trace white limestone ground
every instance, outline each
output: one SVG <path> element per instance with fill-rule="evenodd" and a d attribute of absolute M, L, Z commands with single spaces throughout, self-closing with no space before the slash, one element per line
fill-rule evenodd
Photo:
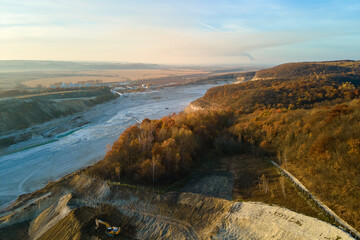
<path fill-rule="evenodd" d="M 88 228 L 83 228 L 79 224 L 88 224 L 70 217 L 74 209 L 84 206 L 96 207 L 100 204 L 110 205 L 116 208 L 122 215 L 122 220 L 109 220 L 112 224 L 123 227 L 130 222 L 135 232 L 134 238 L 139 239 L 257 239 L 304 239 L 336 240 L 353 239 L 350 235 L 337 227 L 314 218 L 303 215 L 281 207 L 251 202 L 235 202 L 220 198 L 206 196 L 202 194 L 186 192 L 181 193 L 173 192 L 161 194 L 124 187 L 110 187 L 106 181 L 96 180 L 80 173 L 63 182 L 58 182 L 57 190 L 55 196 L 47 196 L 48 193 L 38 200 L 38 204 L 28 204 L 0 218 L 0 229 L 8 225 L 23 221 L 25 217 L 32 217 L 28 234 L 33 239 L 37 239 L 47 232 L 50 228 L 55 227 L 58 234 L 57 239 L 75 239 L 71 236 L 91 233 Z M 68 216 L 66 225 L 60 220 Z M 220 182 L 223 178 L 217 178 Z M 99 239 L 93 235 L 93 239 Z M 30 198 L 28 201 L 33 202 Z"/>
<path fill-rule="evenodd" d="M 265 204 L 259 203 L 243 202 L 245 203 L 235 203 L 233 206 L 233 212 L 230 212 L 228 216 L 224 218 L 220 226 L 217 235 L 212 239 L 293 239 L 291 240 L 300 239 L 325 239 L 330 240 L 353 239 L 349 234 L 338 228 L 320 220 L 300 214 L 294 212 L 287 209 L 276 206 L 270 206 Z"/>
<path fill-rule="evenodd" d="M 133 219 L 133 223 L 136 228 L 136 239 L 240 239 L 263 240 L 273 239 L 298 240 L 318 239 L 319 240 L 340 240 L 353 239 L 349 234 L 334 226 L 314 218 L 303 215 L 281 207 L 267 205 L 262 203 L 248 202 L 240 203 L 212 197 L 207 197 L 200 194 L 190 193 L 183 193 L 177 196 L 177 202 L 168 205 L 169 198 L 159 198 L 157 202 L 156 197 L 148 201 L 137 197 L 125 198 L 120 201 L 116 200 L 114 206 L 118 208 L 123 214 Z M 29 235 L 34 239 L 39 237 L 46 231 L 34 231 L 37 229 L 48 229 L 53 226 L 69 213 L 69 207 L 63 204 L 64 201 L 59 200 L 59 203 L 54 205 L 43 212 L 36 220 L 32 221 L 29 231 Z M 171 214 L 170 206 L 176 208 L 180 208 L 183 214 Z M 197 222 L 195 212 L 200 211 L 204 208 L 209 210 L 201 213 L 201 219 Z M 70 200 L 66 195 L 62 199 Z M 62 229 L 66 232 L 70 229 Z M 218 208 L 218 212 L 213 210 Z"/>

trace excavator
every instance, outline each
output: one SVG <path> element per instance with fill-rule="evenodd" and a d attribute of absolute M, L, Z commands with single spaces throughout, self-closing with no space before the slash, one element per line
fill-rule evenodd
<path fill-rule="evenodd" d="M 99 229 L 100 228 L 100 224 L 104 225 L 106 227 L 105 234 L 111 237 L 115 237 L 114 236 L 119 234 L 121 232 L 121 228 L 119 227 L 112 226 L 108 223 L 99 219 L 95 219 L 95 223 L 96 225 L 95 229 Z"/>

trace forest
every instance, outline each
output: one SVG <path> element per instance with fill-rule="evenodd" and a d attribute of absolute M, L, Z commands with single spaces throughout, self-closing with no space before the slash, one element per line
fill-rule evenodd
<path fill-rule="evenodd" d="M 282 64 L 272 68 L 260 70 L 256 72 L 255 78 L 260 79 L 298 79 L 303 77 L 307 77 L 311 75 L 318 75 L 341 74 L 358 73 L 360 70 L 360 62 L 351 60 L 344 60 L 342 61 L 338 61 L 316 62 L 310 62 L 290 63 Z"/>
<path fill-rule="evenodd" d="M 125 180 L 129 180 L 140 183 L 155 183 L 160 181 L 171 182 L 179 179 L 190 172 L 201 154 L 212 149 L 224 136 L 221 132 L 228 128 L 232 125 L 233 113 L 230 111 L 203 111 L 199 112 L 183 113 L 165 117 L 159 120 L 154 120 L 144 119 L 140 125 L 135 125 L 124 131 L 108 152 L 103 160 L 88 169 L 89 174 L 114 181 Z"/>
<path fill-rule="evenodd" d="M 359 62 L 340 62 L 310 63 L 309 68 L 326 68 L 330 66 L 335 69 L 339 67 L 349 69 L 343 72 L 306 72 L 299 77 L 297 71 L 293 72 L 294 77 L 278 79 L 253 81 L 222 86 L 210 89 L 202 98 L 193 102 L 205 110 L 175 114 L 156 120 L 145 119 L 141 124 L 133 126 L 126 130 L 112 146 L 103 160 L 87 169 L 88 174 L 113 181 L 129 181 L 145 184 L 157 184 L 170 183 L 180 179 L 195 170 L 198 163 L 207 159 L 203 156 L 209 153 L 219 156 L 230 156 L 242 153 L 249 153 L 274 160 L 298 178 L 311 191 L 339 215 L 356 228 L 360 230 L 360 85 Z M 276 71 L 270 68 L 269 72 Z"/>
<path fill-rule="evenodd" d="M 307 109 L 323 105 L 328 105 L 335 104 L 350 100 L 359 97 L 360 92 L 358 88 L 360 83 L 360 74 L 351 73 L 347 74 L 312 74 L 307 77 L 303 77 L 296 79 L 286 79 L 262 80 L 252 81 L 234 85 L 225 85 L 209 89 L 203 97 L 195 101 L 194 104 L 203 107 L 210 108 L 230 108 L 236 111 L 244 113 L 249 113 L 259 109 L 274 108 L 280 109 L 285 108 L 294 109 L 303 108 Z"/>

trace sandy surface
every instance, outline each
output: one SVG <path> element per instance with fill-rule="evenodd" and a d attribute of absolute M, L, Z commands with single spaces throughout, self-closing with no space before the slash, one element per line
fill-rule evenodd
<path fill-rule="evenodd" d="M 44 239 L 73 239 L 77 236 L 84 234 L 89 240 L 94 234 L 103 237 L 104 234 L 94 232 L 94 219 L 99 218 L 109 222 L 115 226 L 119 226 L 123 229 L 122 234 L 133 239 L 264 239 L 309 239 L 336 240 L 353 239 L 341 229 L 320 220 L 297 213 L 281 207 L 253 202 L 235 202 L 220 198 L 205 196 L 202 191 L 198 193 L 182 192 L 170 192 L 162 194 L 131 188 L 116 186 L 109 186 L 108 182 L 91 178 L 87 175 L 79 173 L 45 189 L 43 196 L 36 195 L 37 199 L 28 199 L 26 205 L 19 205 L 17 210 L 12 209 L 9 214 L 0 219 L 0 230 L 8 224 L 16 224 L 28 216 L 32 218 L 28 233 L 34 240 L 44 233 Z M 218 177 L 210 181 L 216 185 L 221 184 L 225 179 Z M 204 178 L 200 178 L 192 184 L 202 186 L 206 184 Z M 107 211 L 105 206 L 111 206 L 111 212 Z M 203 187 L 204 193 L 208 193 L 207 189 Z M 78 210 L 78 215 L 74 212 Z"/>
<path fill-rule="evenodd" d="M 21 194 L 31 192 L 45 186 L 49 181 L 53 181 L 58 179 L 65 175 L 92 164 L 103 158 L 107 144 L 112 144 L 126 128 L 145 118 L 160 118 L 171 113 L 181 111 L 192 101 L 202 96 L 208 88 L 216 85 L 203 85 L 201 86 L 186 86 L 175 88 L 167 88 L 156 92 L 140 93 L 134 93 L 105 104 L 97 105 L 84 115 L 83 118 L 90 120 L 91 123 L 72 133 L 63 137 L 55 136 L 56 141 L 43 145 L 6 155 L 0 156 L 0 206 L 14 199 Z M 17 149 L 16 145 L 11 148 Z"/>
<path fill-rule="evenodd" d="M 234 203 L 227 216 L 223 218 L 219 230 L 213 239 L 293 239 L 291 240 L 322 239 L 334 240 L 347 239 L 353 239 L 349 235 L 340 229 L 320 220 L 300 214 L 294 212 L 287 209 L 275 206 L 271 206 L 261 203 L 243 202 L 245 203 Z"/>

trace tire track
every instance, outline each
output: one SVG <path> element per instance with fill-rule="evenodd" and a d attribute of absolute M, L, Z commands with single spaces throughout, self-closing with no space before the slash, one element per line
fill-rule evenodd
<path fill-rule="evenodd" d="M 129 211 L 130 212 L 134 215 L 135 214 L 137 214 L 141 216 L 146 216 L 163 222 L 166 224 L 170 225 L 174 225 L 181 229 L 185 230 L 186 233 L 188 237 L 188 239 L 195 239 L 193 240 L 201 239 L 200 237 L 192 225 L 184 221 L 178 220 L 168 217 L 145 212 L 137 210 L 132 209 L 127 207 L 121 207 L 117 206 L 118 209 L 121 210 L 125 212 L 129 215 Z"/>

